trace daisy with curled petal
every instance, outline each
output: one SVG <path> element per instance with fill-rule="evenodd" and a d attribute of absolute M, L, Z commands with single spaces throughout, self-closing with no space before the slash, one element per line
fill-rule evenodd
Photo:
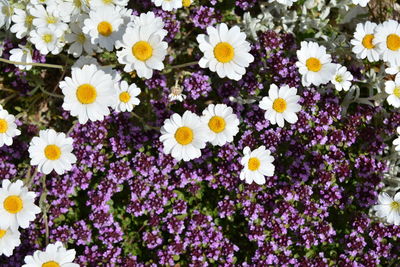
<path fill-rule="evenodd" d="M 279 88 L 274 84 L 271 84 L 268 95 L 261 100 L 259 106 L 261 109 L 266 110 L 265 115 L 265 119 L 269 120 L 273 124 L 278 124 L 279 128 L 284 126 L 284 120 L 292 124 L 297 122 L 298 118 L 296 113 L 300 111 L 301 107 L 298 103 L 300 96 L 297 95 L 297 89 L 286 85 Z"/>
<path fill-rule="evenodd" d="M 201 157 L 201 150 L 205 147 L 208 140 L 208 131 L 206 125 L 203 124 L 198 116 L 190 111 L 185 111 L 182 117 L 181 115 L 175 113 L 170 118 L 165 120 L 161 130 L 160 140 L 164 146 L 163 150 L 165 154 L 169 154 L 178 161 L 182 160 L 187 161 Z"/>
<path fill-rule="evenodd" d="M 389 62 L 394 65 L 400 65 L 400 27 L 398 22 L 393 20 L 389 20 L 384 22 L 376 27 L 375 32 L 375 37 L 373 43 L 379 50 L 382 58 L 385 62 Z"/>
<path fill-rule="evenodd" d="M 74 22 L 69 24 L 70 28 L 71 31 L 65 35 L 65 41 L 71 44 L 68 50 L 68 53 L 73 55 L 75 57 L 79 57 L 84 51 L 88 54 L 93 54 L 94 51 L 97 50 L 97 46 L 92 44 L 91 39 L 82 32 L 83 22 L 88 16 L 84 14 L 80 16 L 79 16 L 77 20 L 77 22 Z"/>
<path fill-rule="evenodd" d="M 299 69 L 299 71 L 302 76 L 302 82 L 304 86 L 314 85 L 319 86 L 319 85 L 328 83 L 336 73 L 336 64 L 331 63 L 331 56 L 326 53 L 326 47 L 320 46 L 314 42 L 307 42 L 303 41 L 301 44 L 301 49 L 297 51 L 298 62 L 296 62 L 296 65 Z"/>
<path fill-rule="evenodd" d="M 130 85 L 125 81 L 121 81 L 118 88 L 117 99 L 116 104 L 114 107 L 114 109 L 121 112 L 125 112 L 126 111 L 131 112 L 135 106 L 139 105 L 140 101 L 137 97 L 140 94 L 141 90 L 134 83 Z"/>
<path fill-rule="evenodd" d="M 378 197 L 378 204 L 372 207 L 376 211 L 376 215 L 381 218 L 385 218 L 385 219 L 388 223 L 396 225 L 400 225 L 400 192 L 396 193 L 394 197 L 395 198 L 390 197 L 386 192 L 382 192 Z"/>
<path fill-rule="evenodd" d="M 209 138 L 212 145 L 222 146 L 227 143 L 233 141 L 233 139 L 239 131 L 239 120 L 233 112 L 232 108 L 224 104 L 210 104 L 203 112 L 201 119 L 204 124 L 208 126 Z"/>
<path fill-rule="evenodd" d="M 247 145 L 243 151 L 244 155 L 241 160 L 241 163 L 244 167 L 240 174 L 240 179 L 246 181 L 246 183 L 250 184 L 254 181 L 256 183 L 260 185 L 265 184 L 265 176 L 270 177 L 274 175 L 275 166 L 271 163 L 274 161 L 274 157 L 271 156 L 271 151 L 262 146 L 252 151 L 250 149 Z"/>
<path fill-rule="evenodd" d="M 116 41 L 121 39 L 122 31 L 123 27 L 123 20 L 119 12 L 117 12 L 114 6 L 108 6 L 106 7 L 100 8 L 90 11 L 89 18 L 84 20 L 84 25 L 82 30 L 86 35 L 90 36 L 92 44 L 98 44 L 101 48 L 105 48 L 106 50 L 111 51 L 114 49 L 115 43 Z"/>
<path fill-rule="evenodd" d="M 171 11 L 175 9 L 178 9 L 182 7 L 182 0 L 150 0 L 156 5 L 154 6 L 160 7 L 165 11 Z"/>
<path fill-rule="evenodd" d="M 16 34 L 17 39 L 21 39 L 24 37 L 28 35 L 32 28 L 32 22 L 34 17 L 30 14 L 28 10 L 30 9 L 28 5 L 26 9 L 27 10 L 19 9 L 14 9 L 14 15 L 12 16 L 12 20 L 13 24 L 10 29 L 11 32 Z"/>
<path fill-rule="evenodd" d="M 171 92 L 168 96 L 168 98 L 170 102 L 174 101 L 178 101 L 181 102 L 185 100 L 186 99 L 186 95 L 183 94 L 183 88 L 177 84 L 171 88 Z"/>
<path fill-rule="evenodd" d="M 241 79 L 250 63 L 254 61 L 254 57 L 249 52 L 251 48 L 249 43 L 247 42 L 245 33 L 241 32 L 239 27 L 235 26 L 229 29 L 225 23 L 221 23 L 215 28 L 211 26 L 207 27 L 207 31 L 208 35 L 201 34 L 197 36 L 197 40 L 200 49 L 204 54 L 199 63 L 200 67 L 204 68 L 208 68 L 212 71 L 217 73 L 220 78 L 228 77 L 230 79 L 237 80 L 237 81 Z"/>
<path fill-rule="evenodd" d="M 81 124 L 85 123 L 89 120 L 93 121 L 102 120 L 110 113 L 109 107 L 114 106 L 115 96 L 116 92 L 114 86 L 115 85 L 111 75 L 106 73 L 95 65 L 86 65 L 81 68 L 72 68 L 71 75 L 73 77 L 66 77 L 59 85 L 65 97 L 63 105 L 64 110 L 70 111 L 72 116 L 77 116 Z"/>
<path fill-rule="evenodd" d="M 31 165 L 37 165 L 38 169 L 41 173 L 48 174 L 52 171 L 55 170 L 57 174 L 63 174 L 67 171 L 72 170 L 72 164 L 76 163 L 76 158 L 72 152 L 73 148 L 73 140 L 70 136 L 68 139 L 64 133 L 58 133 L 52 129 L 42 130 L 39 133 L 39 137 L 34 137 L 31 142 L 29 148 L 29 152 L 31 160 Z"/>
<path fill-rule="evenodd" d="M 41 54 L 46 55 L 49 53 L 54 54 L 54 55 L 59 54 L 62 50 L 63 46 L 65 45 L 63 41 L 62 42 L 63 31 L 59 30 L 51 30 L 47 28 L 39 28 L 30 32 L 30 42 L 34 44 L 36 49 L 40 51 Z"/>
<path fill-rule="evenodd" d="M 2 180 L 2 186 L 0 189 L 0 229 L 6 229 L 10 228 L 13 230 L 17 231 L 19 226 L 20 227 L 25 229 L 29 227 L 29 222 L 34 220 L 37 214 L 41 212 L 40 208 L 33 203 L 36 197 L 36 193 L 28 191 L 27 187 L 23 186 L 23 182 L 20 180 L 15 181 L 17 182 L 12 183 L 7 179 Z"/>
<path fill-rule="evenodd" d="M 14 248 L 18 247 L 21 243 L 20 238 L 20 232 L 17 230 L 12 230 L 11 228 L 3 229 L 0 228 L 0 255 L 6 255 L 4 256 L 9 257 L 14 254 L 13 253 Z"/>
<path fill-rule="evenodd" d="M 5 145 L 9 146 L 12 145 L 13 141 L 13 137 L 17 136 L 21 134 L 20 130 L 17 129 L 17 126 L 15 122 L 15 117 L 7 112 L 6 110 L 2 109 L 0 111 L 0 147 L 4 146 Z"/>
<path fill-rule="evenodd" d="M 51 244 L 47 245 L 45 251 L 40 251 L 38 250 L 34 252 L 33 256 L 27 255 L 24 260 L 25 264 L 21 267 L 79 267 L 79 264 L 73 263 L 77 252 L 73 249 L 67 250 L 61 242 L 57 241 L 55 244 Z"/>
<path fill-rule="evenodd" d="M 397 135 L 398 135 L 396 139 L 393 142 L 394 147 L 395 145 L 395 150 L 398 152 L 400 152 L 400 125 L 398 128 L 397 126 L 396 132 L 397 130 Z"/>
<path fill-rule="evenodd" d="M 135 70 L 139 77 L 147 78 L 147 79 L 151 78 L 153 74 L 153 70 L 160 70 L 164 69 L 163 61 L 167 53 L 167 43 L 161 40 L 161 34 L 154 29 L 150 29 L 150 27 L 133 27 L 135 28 L 128 27 L 120 43 L 121 51 L 117 51 L 118 63 L 125 64 L 124 71 L 129 72 Z"/>
<path fill-rule="evenodd" d="M 354 38 L 350 41 L 353 46 L 352 51 L 356 54 L 357 58 L 363 59 L 367 58 L 370 62 L 379 61 L 380 57 L 380 52 L 377 46 L 374 45 L 375 34 L 375 30 L 378 24 L 368 21 L 366 22 L 357 24 L 356 30 L 354 33 Z"/>
<path fill-rule="evenodd" d="M 8 29 L 10 27 L 12 15 L 13 15 L 13 9 L 8 0 L 0 0 L 0 28 L 5 27 L 5 29 Z"/>
<path fill-rule="evenodd" d="M 335 86 L 336 90 L 341 91 L 341 90 L 348 91 L 352 85 L 351 82 L 353 80 L 353 76 L 352 75 L 347 69 L 345 66 L 341 66 L 340 64 L 337 64 L 336 74 L 334 76 L 331 81 Z"/>
<path fill-rule="evenodd" d="M 391 105 L 396 108 L 399 108 L 400 106 L 400 74 L 397 74 L 395 78 L 395 81 L 386 81 L 385 84 L 385 92 L 390 95 L 387 98 L 387 102 Z"/>
<path fill-rule="evenodd" d="M 19 45 L 19 48 L 15 48 L 11 50 L 10 51 L 10 58 L 9 58 L 11 61 L 27 63 L 32 63 L 33 61 L 31 51 L 29 48 Z M 32 65 L 16 65 L 19 69 L 24 70 L 30 70 L 32 67 Z"/>

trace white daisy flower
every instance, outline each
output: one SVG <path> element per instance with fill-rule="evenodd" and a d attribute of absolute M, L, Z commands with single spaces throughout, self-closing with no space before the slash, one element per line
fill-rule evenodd
<path fill-rule="evenodd" d="M 1 229 L 0 227 L 0 255 L 6 255 L 4 256 L 9 257 L 14 254 L 13 253 L 14 248 L 18 247 L 21 243 L 20 238 L 20 232 L 17 230 L 12 230 L 11 228 L 5 229 Z"/>
<path fill-rule="evenodd" d="M 98 44 L 102 48 L 112 51 L 114 48 L 116 41 L 121 39 L 122 32 L 123 26 L 122 28 L 123 20 L 120 14 L 116 11 L 115 7 L 111 6 L 100 8 L 90 11 L 89 18 L 84 20 L 84 25 L 82 30 L 85 34 L 89 35 L 93 44 Z"/>
<path fill-rule="evenodd" d="M 11 61 L 27 63 L 33 63 L 32 56 L 30 49 L 26 47 L 24 47 L 20 45 L 19 48 L 17 48 L 10 50 L 10 58 L 9 58 Z M 19 69 L 24 70 L 30 70 L 32 67 L 32 65 L 14 65 L 17 66 Z"/>
<path fill-rule="evenodd" d="M 370 0 L 352 0 L 353 4 L 363 6 L 361 7 L 366 7 Z"/>
<path fill-rule="evenodd" d="M 386 81 L 385 84 L 385 92 L 390 95 L 387 98 L 388 103 L 393 106 L 393 107 L 398 108 L 400 107 L 400 74 L 397 74 L 395 78 L 395 81 Z"/>
<path fill-rule="evenodd" d="M 21 39 L 24 37 L 28 35 L 32 28 L 33 16 L 28 13 L 29 8 L 27 6 L 27 10 L 19 9 L 14 9 L 14 15 L 12 16 L 12 20 L 13 24 L 10 29 L 11 32 L 16 34 L 17 39 Z"/>
<path fill-rule="evenodd" d="M 239 27 L 235 26 L 229 29 L 225 23 L 221 23 L 215 28 L 211 26 L 207 27 L 207 31 L 208 35 L 201 34 L 197 36 L 197 40 L 200 49 L 204 54 L 204 55 L 199 62 L 200 67 L 204 68 L 208 68 L 212 71 L 217 73 L 220 78 L 228 77 L 229 79 L 240 80 L 246 72 L 246 69 L 250 63 L 254 61 L 254 57 L 249 52 L 251 48 L 249 43 L 247 42 L 245 33 L 241 32 Z"/>
<path fill-rule="evenodd" d="M 164 29 L 164 24 L 163 20 L 159 17 L 155 16 L 156 15 L 152 12 L 149 12 L 145 13 L 141 13 L 139 16 L 135 16 L 130 26 L 134 28 L 137 27 L 148 27 L 150 31 L 157 32 L 159 35 L 162 40 L 168 33 L 169 32 Z"/>
<path fill-rule="evenodd" d="M 394 140 L 393 141 L 393 145 L 395 146 L 395 150 L 399 152 L 400 152 L 400 126 L 396 128 L 397 132 L 397 136 L 398 135 L 396 139 Z"/>
<path fill-rule="evenodd" d="M 70 21 L 75 22 L 79 22 L 79 15 L 86 13 L 89 13 L 90 10 L 89 5 L 89 1 L 91 0 L 62 0 L 58 5 L 59 10 L 61 18 L 70 18 Z"/>
<path fill-rule="evenodd" d="M 388 65 L 388 66 L 385 70 L 386 73 L 391 75 L 395 75 L 400 72 L 400 65 L 394 65 L 389 62 Z"/>
<path fill-rule="evenodd" d="M 186 95 L 183 94 L 183 89 L 181 86 L 177 85 L 176 85 L 171 88 L 171 92 L 168 96 L 168 98 L 170 102 L 174 101 L 178 101 L 181 102 L 185 100 L 186 99 Z"/>
<path fill-rule="evenodd" d="M 393 20 L 389 20 L 384 22 L 376 27 L 375 33 L 375 37 L 373 41 L 373 44 L 378 47 L 379 51 L 380 51 L 381 57 L 385 62 L 389 62 L 394 65 L 400 65 L 400 27 L 398 22 Z"/>
<path fill-rule="evenodd" d="M 10 27 L 12 15 L 13 15 L 13 8 L 10 4 L 8 0 L 0 0 L 0 28 L 4 26 L 5 26 L 5 29 L 8 29 Z"/>
<path fill-rule="evenodd" d="M 385 218 L 388 223 L 396 225 L 400 225 L 400 192 L 396 193 L 394 197 L 395 198 L 390 197 L 386 192 L 382 192 L 378 197 L 378 204 L 372 207 L 376 211 L 376 215 L 380 218 Z"/>
<path fill-rule="evenodd" d="M 55 30 L 60 30 L 64 32 L 68 29 L 68 24 L 64 23 L 59 13 L 59 10 L 58 5 L 54 5 L 46 6 L 46 8 L 42 5 L 37 5 L 33 6 L 30 6 L 29 13 L 34 17 L 32 22 L 35 27 L 40 28 L 47 28 L 54 31 Z"/>
<path fill-rule="evenodd" d="M 136 96 L 140 95 L 141 90 L 134 83 L 130 85 L 125 81 L 121 81 L 118 90 L 116 105 L 115 104 L 114 109 L 121 112 L 125 112 L 126 111 L 131 112 L 135 106 L 139 105 L 140 101 Z"/>
<path fill-rule="evenodd" d="M 241 163 L 244 167 L 240 174 L 240 179 L 245 181 L 246 183 L 250 184 L 254 181 L 256 183 L 260 185 L 265 184 L 265 176 L 270 177 L 274 175 L 275 166 L 271 163 L 274 161 L 274 157 L 271 154 L 270 150 L 266 149 L 264 145 L 252 151 L 246 146 L 243 151 L 244 155 L 241 160 Z"/>
<path fill-rule="evenodd" d="M 17 129 L 17 126 L 15 122 L 15 117 L 7 112 L 6 110 L 2 109 L 0 111 L 0 147 L 4 146 L 5 145 L 9 146 L 12 145 L 13 141 L 13 137 L 17 136 L 21 134 L 20 130 Z"/>
<path fill-rule="evenodd" d="M 72 169 L 72 164 L 76 163 L 76 158 L 72 152 L 73 148 L 73 140 L 70 136 L 68 139 L 64 133 L 58 133 L 52 129 L 42 130 L 39 133 L 39 137 L 35 137 L 31 140 L 29 150 L 30 157 L 31 161 L 31 165 L 38 166 L 38 170 L 42 173 L 47 174 L 54 170 L 60 175 Z"/>
<path fill-rule="evenodd" d="M 116 92 L 114 87 L 114 83 L 110 74 L 106 74 L 105 72 L 94 65 L 85 65 L 82 69 L 72 68 L 71 75 L 73 77 L 66 77 L 64 81 L 60 82 L 59 86 L 65 96 L 63 106 L 64 110 L 70 111 L 72 116 L 77 116 L 81 124 L 85 123 L 89 120 L 94 121 L 103 120 L 105 116 L 110 114 L 109 107 L 114 105 L 115 96 Z"/>
<path fill-rule="evenodd" d="M 64 247 L 62 243 L 58 241 L 54 244 L 48 244 L 45 251 L 35 251 L 33 256 L 27 255 L 24 260 L 25 264 L 21 267 L 79 267 L 79 264 L 73 263 L 77 252 L 73 249 L 68 250 Z"/>
<path fill-rule="evenodd" d="M 50 6 L 58 4 L 59 1 L 57 0 L 30 0 L 30 3 L 35 6 L 38 5 L 43 5 Z"/>
<path fill-rule="evenodd" d="M 178 114 L 173 114 L 170 118 L 165 120 L 161 130 L 160 142 L 163 142 L 165 154 L 169 154 L 178 161 L 182 160 L 187 161 L 201 157 L 201 150 L 205 147 L 208 140 L 208 131 L 207 126 L 203 124 L 197 115 L 189 111 L 185 111 L 182 117 Z"/>
<path fill-rule="evenodd" d="M 118 60 L 120 64 L 125 64 L 124 71 L 129 72 L 136 71 L 139 77 L 142 77 L 147 79 L 151 78 L 153 74 L 153 70 L 160 70 L 164 69 L 163 61 L 167 53 L 167 43 L 161 40 L 161 34 L 157 31 L 152 30 L 148 27 L 143 28 L 141 27 L 137 27 L 133 28 L 129 27 L 126 31 L 119 46 L 123 49 L 117 52 Z"/>
<path fill-rule="evenodd" d="M 335 86 L 336 90 L 341 91 L 341 90 L 348 91 L 352 85 L 351 82 L 353 80 L 353 76 L 352 75 L 347 69 L 345 66 L 341 66 L 340 64 L 337 64 L 336 74 L 334 76 L 331 81 Z"/>
<path fill-rule="evenodd" d="M 357 24 L 356 30 L 354 33 L 354 38 L 350 41 L 353 46 L 352 51 L 356 54 L 357 58 L 363 59 L 367 58 L 370 62 L 379 61 L 380 55 L 378 48 L 374 44 L 375 34 L 375 30 L 378 24 L 369 21 Z"/>
<path fill-rule="evenodd" d="M 97 46 L 92 44 L 91 39 L 82 32 L 83 22 L 86 17 L 87 19 L 87 15 L 83 15 L 81 16 L 80 16 L 76 23 L 71 23 L 69 24 L 71 32 L 66 34 L 65 36 L 65 40 L 69 43 L 71 44 L 68 50 L 68 53 L 73 55 L 74 57 L 78 57 L 82 55 L 83 51 L 87 53 L 88 54 L 93 54 L 93 52 L 97 50 Z"/>
<path fill-rule="evenodd" d="M 128 5 L 129 0 L 90 0 L 90 8 L 95 9 L 107 7 L 111 7 L 118 6 L 124 7 Z"/>
<path fill-rule="evenodd" d="M 7 179 L 2 180 L 2 186 L 0 189 L 0 229 L 6 229 L 10 228 L 13 230 L 17 231 L 19 226 L 20 227 L 25 229 L 29 227 L 29 222 L 34 220 L 37 214 L 41 212 L 40 208 L 33 203 L 36 197 L 36 192 L 28 192 L 27 187 L 23 186 L 23 182 L 20 180 L 15 181 L 17 182 L 12 183 Z"/>
<path fill-rule="evenodd" d="M 297 89 L 286 85 L 279 88 L 274 84 L 271 84 L 268 95 L 261 100 L 259 106 L 261 109 L 266 110 L 265 115 L 265 119 L 269 120 L 273 125 L 277 123 L 279 127 L 283 127 L 285 120 L 292 124 L 297 122 L 298 118 L 296 112 L 300 112 L 301 107 L 298 103 L 300 96 L 297 95 Z"/>
<path fill-rule="evenodd" d="M 320 46 L 314 42 L 307 42 L 303 41 L 301 44 L 301 49 L 297 51 L 298 62 L 296 62 L 296 65 L 299 69 L 300 74 L 302 74 L 302 82 L 304 86 L 308 86 L 312 84 L 317 86 L 328 83 L 335 74 L 336 72 L 336 64 L 331 63 L 331 56 L 326 53 L 326 47 Z"/>
<path fill-rule="evenodd" d="M 219 104 L 215 105 L 211 103 L 203 112 L 201 119 L 204 124 L 208 126 L 209 138 L 210 143 L 215 146 L 222 146 L 227 143 L 233 141 L 233 139 L 239 131 L 239 120 L 233 112 L 232 108 L 224 104 Z"/>
<path fill-rule="evenodd" d="M 171 11 L 175 9 L 181 8 L 182 6 L 182 0 L 150 0 L 156 5 L 154 6 L 160 7 L 165 11 Z"/>
<path fill-rule="evenodd" d="M 274 2 L 275 1 L 283 5 L 284 5 L 291 7 L 295 1 L 296 3 L 297 1 L 297 0 L 270 0 L 270 2 Z"/>
<path fill-rule="evenodd" d="M 63 31 L 59 30 L 52 30 L 48 28 L 39 28 L 30 32 L 30 42 L 34 44 L 37 50 L 39 50 L 41 54 L 46 55 L 50 53 L 55 55 L 60 53 L 61 52 L 64 45 L 64 42 L 62 41 Z"/>

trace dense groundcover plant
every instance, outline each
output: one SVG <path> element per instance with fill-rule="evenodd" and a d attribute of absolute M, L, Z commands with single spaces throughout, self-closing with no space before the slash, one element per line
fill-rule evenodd
<path fill-rule="evenodd" d="M 398 266 L 400 251 L 400 179 L 398 166 L 400 157 L 400 26 L 400 4 L 393 0 L 210 0 L 43 0 L 0 0 L 0 74 L 0 266 L 54 267 L 99 266 Z"/>

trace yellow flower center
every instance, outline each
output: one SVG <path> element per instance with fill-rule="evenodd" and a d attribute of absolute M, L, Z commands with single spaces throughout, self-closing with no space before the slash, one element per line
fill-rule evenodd
<path fill-rule="evenodd" d="M 45 43 L 49 43 L 53 41 L 53 35 L 51 34 L 44 34 L 42 37 L 42 38 Z"/>
<path fill-rule="evenodd" d="M 34 17 L 31 15 L 27 15 L 25 19 L 25 24 L 28 26 L 32 25 L 32 22 Z"/>
<path fill-rule="evenodd" d="M 396 51 L 400 48 L 400 36 L 399 36 L 396 34 L 390 34 L 387 38 L 387 48 L 391 50 Z"/>
<path fill-rule="evenodd" d="M 108 22 L 107 21 L 103 21 L 98 24 L 97 29 L 100 34 L 107 37 L 111 35 L 113 30 L 113 29 L 112 25 Z"/>
<path fill-rule="evenodd" d="M 120 101 L 125 103 L 129 102 L 129 101 L 131 98 L 130 94 L 127 92 L 124 92 L 120 93 L 119 97 Z"/>
<path fill-rule="evenodd" d="M 74 5 L 78 8 L 81 8 L 82 7 L 82 3 L 81 0 L 75 0 L 73 1 Z"/>
<path fill-rule="evenodd" d="M 306 67 L 307 65 L 308 70 L 315 72 L 321 71 L 322 65 L 320 61 L 320 60 L 314 57 L 310 57 L 306 62 Z"/>
<path fill-rule="evenodd" d="M 2 119 L 0 119 L 0 133 L 6 133 L 8 129 L 8 124 L 6 120 Z"/>
<path fill-rule="evenodd" d="M 363 46 L 368 49 L 373 49 L 374 47 L 373 43 L 374 35 L 372 34 L 369 34 L 365 35 L 362 41 Z"/>
<path fill-rule="evenodd" d="M 57 19 L 53 16 L 48 16 L 47 19 L 47 23 L 49 24 L 53 24 L 57 22 Z"/>
<path fill-rule="evenodd" d="M 113 2 L 113 0 L 103 0 L 103 3 L 106 4 L 112 4 Z"/>
<path fill-rule="evenodd" d="M 185 7 L 189 7 L 191 5 L 192 1 L 190 0 L 182 0 L 182 5 Z"/>
<path fill-rule="evenodd" d="M 0 229 L 0 239 L 4 237 L 7 231 L 5 230 Z"/>
<path fill-rule="evenodd" d="M 208 125 L 211 130 L 216 133 L 220 133 L 220 132 L 224 131 L 225 127 L 226 127 L 226 123 L 224 119 L 225 118 L 223 118 L 219 116 L 213 116 L 209 121 Z"/>
<path fill-rule="evenodd" d="M 392 209 L 396 210 L 400 210 L 400 203 L 395 201 L 393 201 L 390 205 Z"/>
<path fill-rule="evenodd" d="M 85 35 L 82 33 L 80 33 L 77 37 L 77 41 L 82 44 L 85 43 L 86 39 Z"/>
<path fill-rule="evenodd" d="M 248 164 L 248 169 L 252 171 L 254 171 L 258 170 L 261 164 L 260 160 L 258 158 L 254 157 L 253 157 L 249 159 Z"/>
<path fill-rule="evenodd" d="M 231 61 L 234 57 L 234 55 L 235 55 L 233 46 L 226 42 L 221 42 L 217 44 L 214 49 L 214 55 L 217 60 L 222 63 L 227 63 Z"/>
<path fill-rule="evenodd" d="M 10 213 L 15 214 L 19 212 L 23 209 L 23 203 L 22 199 L 18 196 L 14 195 L 11 195 L 6 198 L 3 203 L 3 206 L 6 211 Z"/>
<path fill-rule="evenodd" d="M 282 98 L 278 98 L 274 100 L 273 105 L 273 109 L 277 112 L 281 113 L 285 111 L 287 107 L 287 101 Z"/>
<path fill-rule="evenodd" d="M 2 13 L 8 17 L 10 17 L 12 15 L 14 11 L 12 7 L 10 6 L 6 6 L 6 5 L 2 7 Z"/>
<path fill-rule="evenodd" d="M 45 157 L 50 160 L 56 160 L 60 158 L 61 156 L 61 148 L 56 145 L 47 145 L 44 150 Z"/>
<path fill-rule="evenodd" d="M 60 266 L 57 262 L 51 261 L 45 263 L 44 264 L 43 262 L 42 267 L 60 267 Z"/>
<path fill-rule="evenodd" d="M 141 61 L 145 61 L 151 58 L 153 54 L 153 49 L 152 47 L 148 42 L 144 41 L 140 41 L 136 43 L 135 43 L 132 48 L 132 53 L 137 59 Z"/>
<path fill-rule="evenodd" d="M 400 98 L 400 87 L 395 87 L 393 93 L 396 97 Z"/>
<path fill-rule="evenodd" d="M 96 99 L 97 95 L 97 92 L 95 87 L 89 84 L 84 84 L 82 85 L 81 85 L 77 88 L 76 95 L 79 102 L 83 104 L 89 104 L 93 103 Z"/>
<path fill-rule="evenodd" d="M 339 83 L 343 82 L 343 77 L 340 75 L 336 75 L 335 80 L 335 81 Z"/>
<path fill-rule="evenodd" d="M 175 138 L 178 143 L 182 145 L 186 145 L 190 144 L 193 140 L 193 130 L 185 126 L 182 127 L 178 128 L 175 133 Z"/>

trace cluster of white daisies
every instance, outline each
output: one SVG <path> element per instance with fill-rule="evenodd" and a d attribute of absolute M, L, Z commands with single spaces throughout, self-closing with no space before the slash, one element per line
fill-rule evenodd
<path fill-rule="evenodd" d="M 4 255 L 8 257 L 12 255 L 15 248 L 21 244 L 19 228 L 25 229 L 29 227 L 30 222 L 34 220 L 37 214 L 41 212 L 40 208 L 34 204 L 36 193 L 28 190 L 21 180 L 12 183 L 8 179 L 3 179 L 0 189 L 0 256 Z M 24 258 L 25 263 L 22 267 L 64 266 L 69 267 L 79 267 L 78 264 L 72 263 L 75 258 L 76 250 L 67 250 L 60 241 L 47 246 L 45 251 L 35 251 L 32 257 L 29 255 Z M 48 152 L 51 154 L 55 151 Z"/>
<path fill-rule="evenodd" d="M 216 146 L 222 146 L 233 141 L 234 138 L 239 131 L 239 120 L 236 114 L 234 114 L 232 108 L 224 104 L 210 104 L 203 112 L 201 117 L 195 114 L 190 111 L 186 111 L 182 116 L 176 113 L 166 120 L 162 126 L 160 140 L 163 144 L 164 153 L 169 154 L 178 161 L 181 160 L 188 161 L 201 157 L 201 149 L 205 148 L 207 141 Z M 265 117 L 272 124 L 276 124 L 283 128 L 285 120 L 290 123 L 295 123 L 298 119 L 296 113 L 300 111 L 301 107 L 298 103 L 300 96 L 297 95 L 297 89 L 286 85 L 280 88 L 272 84 L 269 90 L 269 95 L 265 97 L 261 100 L 259 105 L 262 109 L 266 110 Z M 255 182 L 259 184 L 265 184 L 265 176 L 272 176 L 274 172 L 273 158 L 270 151 L 263 146 L 251 152 L 249 147 L 244 148 L 241 163 L 244 167 L 240 174 L 240 179 L 250 183 Z"/>
<path fill-rule="evenodd" d="M 294 4 L 293 3 L 297 2 L 297 0 L 270 0 L 270 2 L 274 2 L 275 1 L 283 5 L 290 7 Z M 370 0 L 352 0 L 352 3 L 356 5 L 359 5 L 363 7 L 366 7 Z M 306 3 L 312 1 L 316 1 L 314 0 L 307 0 Z"/>

